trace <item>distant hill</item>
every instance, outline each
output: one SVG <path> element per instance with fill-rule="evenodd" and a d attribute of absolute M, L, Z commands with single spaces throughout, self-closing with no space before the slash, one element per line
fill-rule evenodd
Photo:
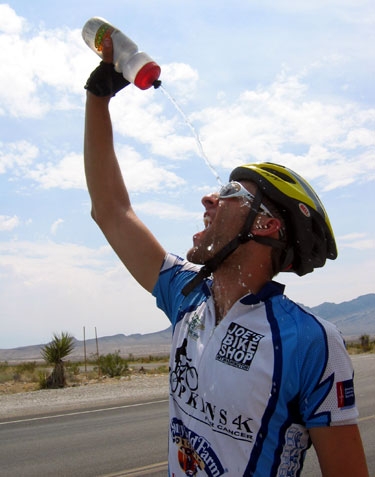
<path fill-rule="evenodd" d="M 329 321 L 335 324 L 346 338 L 356 339 L 364 334 L 375 335 L 375 293 L 364 295 L 350 301 L 337 304 L 327 302 L 312 308 L 303 307 L 316 315 Z"/>
<path fill-rule="evenodd" d="M 301 305 L 306 310 L 335 324 L 340 330 L 346 339 L 357 339 L 364 334 L 375 336 L 375 293 L 361 296 L 352 300 L 338 304 L 326 303 L 311 308 Z M 86 355 L 87 359 L 94 357 L 98 350 L 100 355 L 111 353 L 118 351 L 125 357 L 132 355 L 136 357 L 143 356 L 164 356 L 169 354 L 172 330 L 170 326 L 168 329 L 157 332 L 145 334 L 134 334 L 127 336 L 123 334 L 101 337 L 97 341 L 94 339 L 86 340 Z M 41 361 L 41 348 L 45 345 L 41 344 L 11 349 L 0 349 L 0 362 Z M 76 340 L 74 351 L 70 356 L 70 360 L 84 360 L 85 342 Z"/>
<path fill-rule="evenodd" d="M 165 356 L 169 354 L 170 348 L 172 328 L 158 332 L 146 334 L 133 334 L 128 336 L 120 334 L 92 339 L 84 341 L 75 340 L 75 344 L 73 352 L 68 356 L 71 361 L 83 360 L 85 355 L 85 346 L 86 348 L 86 358 L 91 359 L 97 355 L 97 350 L 102 355 L 119 351 L 121 356 L 128 358 L 130 354 L 135 357 L 160 356 Z M 30 361 L 42 361 L 41 356 L 41 349 L 45 344 L 41 344 L 10 349 L 0 349 L 0 362 L 8 361 L 8 363 Z"/>

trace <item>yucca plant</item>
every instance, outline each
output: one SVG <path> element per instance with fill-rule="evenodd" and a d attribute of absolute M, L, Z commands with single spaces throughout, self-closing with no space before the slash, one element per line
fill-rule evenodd
<path fill-rule="evenodd" d="M 61 335 L 55 334 L 53 336 L 53 340 L 41 349 L 41 354 L 46 363 L 55 366 L 50 376 L 45 380 L 45 387 L 52 389 L 66 387 L 66 382 L 65 371 L 63 359 L 69 355 L 74 350 L 74 337 L 66 333 L 62 332 Z"/>

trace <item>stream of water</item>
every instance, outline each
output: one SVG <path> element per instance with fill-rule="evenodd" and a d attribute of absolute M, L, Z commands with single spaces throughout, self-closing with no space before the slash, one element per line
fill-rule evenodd
<path fill-rule="evenodd" d="M 204 161 L 207 166 L 213 174 L 219 185 L 220 186 L 224 185 L 218 173 L 214 167 L 209 160 L 207 156 L 204 151 L 201 140 L 198 133 L 174 98 L 170 95 L 166 89 L 161 85 L 159 89 L 163 92 L 166 97 L 171 103 L 179 113 L 182 117 L 184 121 L 192 133 L 197 145 L 199 154 Z"/>

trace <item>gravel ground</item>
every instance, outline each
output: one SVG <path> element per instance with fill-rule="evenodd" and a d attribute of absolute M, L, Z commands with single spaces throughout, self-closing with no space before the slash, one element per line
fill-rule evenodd
<path fill-rule="evenodd" d="M 105 380 L 105 382 L 89 384 L 53 390 L 43 390 L 0 395 L 0 419 L 7 419 L 15 417 L 26 417 L 30 415 L 77 410 L 87 407 L 92 408 L 107 405 L 122 405 L 139 401 L 140 402 L 157 399 L 167 399 L 168 393 L 168 374 L 163 375 L 138 375 L 118 380 Z"/>

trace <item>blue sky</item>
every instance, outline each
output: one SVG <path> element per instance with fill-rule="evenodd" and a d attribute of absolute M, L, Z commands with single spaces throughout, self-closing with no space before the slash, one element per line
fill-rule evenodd
<path fill-rule="evenodd" d="M 82 340 L 84 326 L 88 337 L 109 335 L 154 332 L 168 327 L 169 322 L 154 306 L 154 300 L 129 276 L 90 218 L 90 204 L 84 178 L 82 150 L 85 94 L 83 85 L 99 58 L 83 43 L 80 29 L 90 17 L 100 16 L 115 24 L 161 65 L 164 89 L 174 98 L 199 135 L 207 158 L 224 183 L 234 166 L 253 161 L 271 161 L 284 164 L 304 176 L 321 196 L 331 219 L 340 252 L 337 260 L 302 278 L 287 273 L 276 278 L 287 285 L 287 296 L 310 307 L 327 301 L 340 303 L 374 291 L 375 89 L 375 3 L 369 0 L 280 1 L 258 0 L 224 2 L 195 0 L 77 1 L 56 2 L 19 0 L 0 4 L 0 349 L 48 342 L 54 332 L 67 331 Z M 217 189 L 218 180 L 202 158 L 189 127 L 161 90 L 140 91 L 131 85 L 116 96 L 111 105 L 117 153 L 137 212 L 167 249 L 183 256 L 192 243 L 192 235 L 203 228 L 202 194 Z"/>

